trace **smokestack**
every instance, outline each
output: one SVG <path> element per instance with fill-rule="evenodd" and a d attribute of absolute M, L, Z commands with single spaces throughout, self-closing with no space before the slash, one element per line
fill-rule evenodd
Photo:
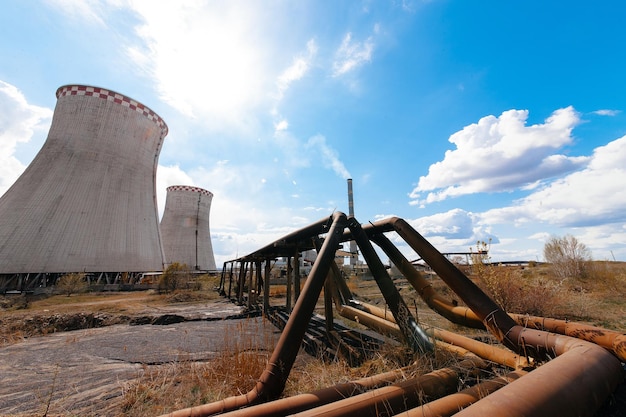
<path fill-rule="evenodd" d="M 163 217 L 161 221 L 161 232 L 166 261 L 169 264 L 176 262 L 187 265 L 191 269 L 206 271 L 216 271 L 216 266 L 211 241 L 209 221 L 210 211 L 213 194 L 207 190 L 197 187 L 177 185 L 168 187 L 165 207 Z"/>
<path fill-rule="evenodd" d="M 81 85 L 66 85 L 56 91 L 57 101 L 49 134 L 42 148 L 24 172 L 0 200 L 0 274 L 91 272 L 137 272 L 162 270 L 164 261 L 160 237 L 155 185 L 155 175 L 160 151 L 168 129 L 164 121 L 148 107 L 121 94 L 106 89 Z"/>
<path fill-rule="evenodd" d="M 348 191 L 349 216 L 354 216 L 354 207 L 353 194 L 352 179 L 347 179 Z M 355 241 L 350 241 L 349 245 L 351 255 L 350 258 L 350 265 L 352 266 L 356 265 L 357 257 L 357 246 Z"/>

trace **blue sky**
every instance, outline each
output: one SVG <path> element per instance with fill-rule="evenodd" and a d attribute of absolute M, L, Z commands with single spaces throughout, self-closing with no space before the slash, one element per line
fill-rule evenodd
<path fill-rule="evenodd" d="M 549 236 L 574 235 L 591 250 L 595 259 L 626 260 L 626 192 L 624 188 L 626 149 L 624 18 L 626 6 L 621 2 L 478 1 L 310 1 L 2 0 L 0 20 L 0 193 L 4 193 L 32 160 L 46 139 L 59 85 L 79 83 L 107 88 L 134 98 L 156 111 L 169 125 L 157 172 L 157 192 L 162 213 L 167 185 L 195 185 L 212 191 L 211 232 L 217 265 L 261 247 L 287 233 L 339 211 L 348 212 L 346 178 L 354 180 L 355 215 L 362 223 L 396 215 L 405 219 L 442 252 L 467 251 L 479 241 L 491 241 L 492 260 L 542 260 L 543 244 Z"/>

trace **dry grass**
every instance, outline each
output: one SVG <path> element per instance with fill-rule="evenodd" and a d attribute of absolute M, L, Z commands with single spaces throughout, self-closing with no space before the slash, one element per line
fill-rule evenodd
<path fill-rule="evenodd" d="M 532 315 L 581 321 L 615 330 L 626 331 L 626 263 L 597 261 L 589 263 L 588 274 L 583 278 L 558 278 L 553 275 L 549 265 L 522 268 L 518 267 L 484 265 L 474 268 L 472 278 L 501 306 L 507 311 Z"/>
<path fill-rule="evenodd" d="M 144 366 L 135 381 L 125 384 L 121 409 L 122 414 L 126 416 L 135 416 L 156 415 L 183 408 L 214 401 L 230 396 L 241 394 L 252 388 L 265 368 L 274 346 L 272 340 L 266 336 L 270 333 L 263 327 L 272 326 L 269 322 L 252 319 L 233 321 L 229 329 L 224 332 L 224 350 L 220 352 L 216 358 L 206 362 L 195 362 L 183 356 L 176 362 L 164 365 Z M 259 343 L 266 348 L 258 348 L 259 342 L 239 337 L 245 334 L 255 334 L 266 338 Z"/>
<path fill-rule="evenodd" d="M 259 377 L 264 371 L 274 346 L 271 340 L 261 343 L 269 348 L 259 349 L 240 339 L 234 335 L 251 332 L 259 334 L 268 334 L 258 326 L 272 325 L 265 321 L 261 324 L 253 319 L 246 319 L 234 323 L 231 331 L 225 332 L 225 343 L 227 347 L 216 359 L 206 362 L 195 362 L 182 358 L 174 363 L 158 366 L 144 366 L 136 380 L 125 385 L 121 413 L 125 416 L 157 415 L 246 393 L 254 387 Z M 445 350 L 437 350 L 433 356 L 414 356 L 405 349 L 394 345 L 387 345 L 375 357 L 365 362 L 360 367 L 350 367 L 344 360 L 328 361 L 318 360 L 301 351 L 287 381 L 283 396 L 287 397 L 328 387 L 334 385 L 404 367 L 410 368 L 404 375 L 405 380 L 443 367 L 458 363 L 458 359 Z"/>
<path fill-rule="evenodd" d="M 273 340 L 263 340 L 259 349 L 237 335 L 248 333 L 267 334 L 268 332 L 250 327 L 262 325 L 253 320 L 233 321 L 232 330 L 224 333 L 226 348 L 214 359 L 204 362 L 195 362 L 182 355 L 177 362 L 164 365 L 144 365 L 133 382 L 124 384 L 120 415 L 129 416 L 156 415 L 244 393 L 252 388 L 263 371 L 274 347 Z M 593 262 L 588 276 L 583 279 L 558 279 L 552 276 L 549 268 L 544 265 L 522 268 L 517 267 L 489 266 L 484 269 L 472 271 L 471 278 L 508 311 L 577 320 L 626 333 L 626 264 L 615 262 Z M 414 358 L 402 351 L 387 348 L 373 359 L 354 369 L 342 361 L 327 363 L 300 353 L 287 382 L 284 395 L 289 396 L 322 388 L 397 368 L 412 363 L 416 366 L 409 377 L 446 366 L 455 360 L 447 353 L 438 351 L 434 356 Z M 195 295 L 164 295 L 141 293 L 91 294 L 77 294 L 70 297 L 56 296 L 29 302 L 26 309 L 3 310 L 9 316 L 24 317 L 72 311 L 107 312 L 131 314 L 143 311 L 147 305 L 162 305 L 172 302 L 196 302 Z M 468 331 L 448 322 L 429 310 L 405 281 L 399 278 L 396 282 L 410 310 L 417 309 L 419 321 L 458 332 Z M 351 278 L 347 283 L 359 299 L 383 306 L 375 281 Z M 433 278 L 432 285 L 444 295 L 457 299 L 439 279 Z M 16 328 L 2 336 L 11 343 L 18 341 L 24 335 Z M 277 285 L 272 287 L 271 297 L 284 297 L 287 288 Z M 212 292 L 214 283 L 206 281 L 200 294 L 206 290 L 208 297 L 217 297 Z M 0 321 L 6 321 L 4 313 Z"/>

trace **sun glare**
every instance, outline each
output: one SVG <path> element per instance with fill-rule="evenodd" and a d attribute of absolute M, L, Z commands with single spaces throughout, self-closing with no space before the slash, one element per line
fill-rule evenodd
<path fill-rule="evenodd" d="M 144 23 L 137 31 L 147 45 L 145 55 L 158 82 L 160 94 L 173 106 L 183 113 L 207 120 L 235 121 L 263 98 L 263 85 L 267 82 L 262 57 L 263 40 L 255 36 L 254 28 L 258 25 L 251 10 L 238 10 L 237 14 L 225 7 L 215 10 L 206 10 L 194 6 L 165 3 L 169 5 L 156 10 L 148 5 L 139 7 L 137 11 L 144 17 Z"/>

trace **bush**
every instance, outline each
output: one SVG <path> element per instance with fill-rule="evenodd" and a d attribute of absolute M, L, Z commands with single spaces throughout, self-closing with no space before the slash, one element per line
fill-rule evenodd
<path fill-rule="evenodd" d="M 57 291 L 66 295 L 69 297 L 71 294 L 84 292 L 88 289 L 88 284 L 85 279 L 85 273 L 71 273 L 62 276 L 57 280 L 56 287 Z"/>
<path fill-rule="evenodd" d="M 189 269 L 186 264 L 172 263 L 163 273 L 160 277 L 158 283 L 158 288 L 159 292 L 164 292 L 168 293 L 183 288 L 188 288 L 190 284 L 190 276 Z"/>
<path fill-rule="evenodd" d="M 585 245 L 581 243 L 572 235 L 567 235 L 563 237 L 552 236 L 546 243 L 543 250 L 545 260 L 552 265 L 552 271 L 555 277 L 562 279 L 569 278 L 587 278 L 589 271 L 589 264 L 591 260 L 591 252 Z"/>
<path fill-rule="evenodd" d="M 478 273 L 479 283 L 485 292 L 501 307 L 507 312 L 527 314 L 539 316 L 550 316 L 554 315 L 559 304 L 564 290 L 560 282 L 555 280 L 531 279 L 524 277 L 520 270 L 514 267 L 485 265 Z"/>

